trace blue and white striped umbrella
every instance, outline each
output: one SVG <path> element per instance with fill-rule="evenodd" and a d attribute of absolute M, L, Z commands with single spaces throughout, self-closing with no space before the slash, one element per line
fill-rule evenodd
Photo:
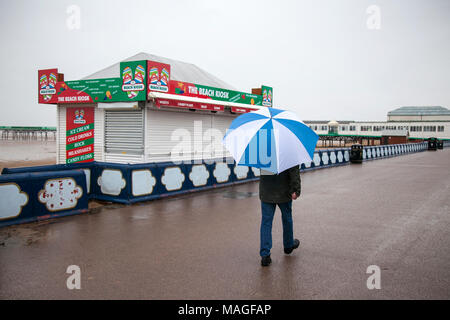
<path fill-rule="evenodd" d="M 231 125 L 223 139 L 223 143 L 238 164 L 262 169 L 276 173 L 280 173 L 296 165 L 303 163 L 311 162 L 313 158 L 316 145 L 319 138 L 317 134 L 300 120 L 294 112 L 271 108 L 261 108 L 259 110 L 241 115 L 232 121 Z"/>

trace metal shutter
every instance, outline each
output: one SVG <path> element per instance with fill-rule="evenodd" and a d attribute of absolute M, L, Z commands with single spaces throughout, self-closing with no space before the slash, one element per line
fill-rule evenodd
<path fill-rule="evenodd" d="M 220 115 L 214 115 L 213 118 L 212 128 L 217 129 L 221 132 L 223 138 L 232 121 L 236 118 L 236 116 Z M 231 154 L 227 151 L 222 142 L 222 139 L 218 140 L 213 141 L 213 152 L 212 157 L 216 157 L 217 155 L 221 155 L 227 157 L 231 157 Z"/>
<path fill-rule="evenodd" d="M 106 161 L 121 162 L 128 162 L 130 163 L 143 161 L 144 147 L 144 122 L 143 110 L 105 110 L 105 157 Z"/>
<path fill-rule="evenodd" d="M 202 147 L 204 151 L 209 141 L 202 139 L 205 135 L 205 131 L 211 128 L 212 116 L 210 113 L 205 113 L 185 111 L 176 111 L 154 110 L 149 109 L 147 113 L 147 162 L 154 162 L 176 160 L 185 160 L 199 158 L 210 158 L 210 153 L 194 152 L 194 141 L 202 141 Z M 181 157 L 172 157 L 176 146 L 180 146 L 181 141 L 172 140 L 172 134 L 178 135 L 176 130 L 183 130 L 186 134 L 186 142 L 190 144 L 191 154 L 185 154 Z M 201 122 L 201 130 L 194 130 L 194 126 L 195 122 Z"/>

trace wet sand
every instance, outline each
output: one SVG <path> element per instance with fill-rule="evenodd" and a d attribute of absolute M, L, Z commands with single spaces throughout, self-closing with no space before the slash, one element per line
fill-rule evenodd
<path fill-rule="evenodd" d="M 450 148 L 435 152 L 422 152 L 354 165 L 311 171 L 302 174 L 302 195 L 293 205 L 294 232 L 301 242 L 300 248 L 288 256 L 283 253 L 281 220 L 278 208 L 274 220 L 273 234 L 272 265 L 267 268 L 260 267 L 259 248 L 260 207 L 257 182 L 127 206 L 115 204 L 93 209 L 87 214 L 0 229 L 0 299 L 295 299 L 450 299 Z M 67 290 L 68 265 L 78 265 L 81 269 L 81 290 Z M 371 264 L 381 268 L 381 290 L 369 290 L 366 285 L 368 275 L 366 271 Z"/>
<path fill-rule="evenodd" d="M 30 166 L 47 165 L 56 164 L 56 141 L 24 141 L 0 140 L 0 173 L 3 168 L 25 167 Z"/>

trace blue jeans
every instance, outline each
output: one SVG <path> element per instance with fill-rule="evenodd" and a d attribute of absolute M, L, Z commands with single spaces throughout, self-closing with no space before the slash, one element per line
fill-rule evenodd
<path fill-rule="evenodd" d="M 261 201 L 262 216 L 260 232 L 260 253 L 261 257 L 270 255 L 270 251 L 272 247 L 272 224 L 275 211 L 277 204 L 280 209 L 282 214 L 283 236 L 283 242 L 284 248 L 289 248 L 293 247 L 294 243 L 293 231 L 292 208 L 292 201 L 281 203 L 276 204 L 263 202 Z"/>

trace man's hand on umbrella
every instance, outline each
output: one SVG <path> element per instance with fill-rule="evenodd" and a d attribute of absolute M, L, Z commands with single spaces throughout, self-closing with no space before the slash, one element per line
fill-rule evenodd
<path fill-rule="evenodd" d="M 296 193 L 294 193 L 296 192 L 292 193 L 292 200 L 296 200 L 298 197 Z"/>

